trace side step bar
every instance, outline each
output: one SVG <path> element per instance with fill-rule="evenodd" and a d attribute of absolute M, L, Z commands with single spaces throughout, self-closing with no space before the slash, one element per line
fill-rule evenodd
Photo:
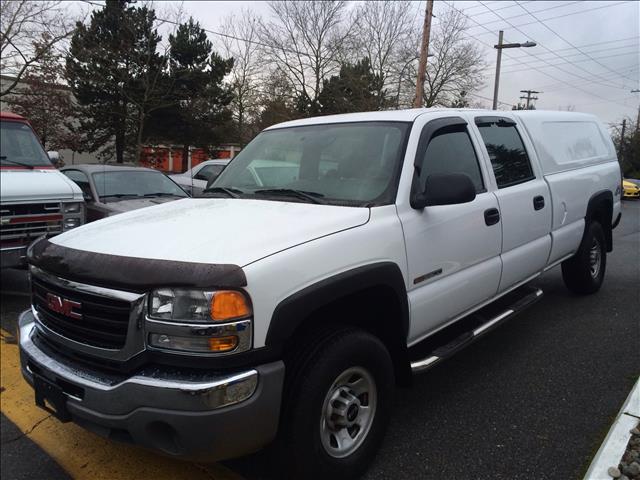
<path fill-rule="evenodd" d="M 411 369 L 414 374 L 424 372 L 475 341 L 481 336 L 497 327 L 536 302 L 543 294 L 542 289 L 530 287 L 523 287 L 504 298 L 512 303 L 506 303 L 501 299 L 497 300 L 495 305 L 491 304 L 470 316 L 470 328 L 443 345 L 436 348 L 423 358 L 411 362 Z"/>

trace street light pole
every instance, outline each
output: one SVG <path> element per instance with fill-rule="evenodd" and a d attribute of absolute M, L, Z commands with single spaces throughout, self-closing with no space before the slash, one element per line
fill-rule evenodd
<path fill-rule="evenodd" d="M 508 48 L 519 48 L 523 47 L 525 48 L 537 46 L 535 42 L 528 41 L 524 43 L 517 43 L 503 44 L 503 36 L 504 32 L 500 29 L 499 34 L 498 44 L 493 47 L 497 50 L 497 58 L 495 79 L 494 86 L 493 106 L 493 110 L 497 110 L 498 104 L 499 81 L 500 77 L 501 60 L 502 54 L 502 50 Z"/>
<path fill-rule="evenodd" d="M 497 111 L 498 101 L 499 81 L 500 77 L 501 59 L 502 54 L 503 36 L 503 30 L 499 30 L 499 36 L 498 45 L 494 46 L 497 50 L 497 58 L 495 78 L 494 87 L 493 104 L 492 109 Z"/>

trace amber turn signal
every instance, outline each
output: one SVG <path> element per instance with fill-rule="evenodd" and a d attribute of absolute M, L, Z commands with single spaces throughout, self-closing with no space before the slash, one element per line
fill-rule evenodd
<path fill-rule="evenodd" d="M 211 300 L 210 314 L 213 321 L 220 321 L 245 317 L 249 316 L 251 312 L 247 299 L 241 292 L 235 291 L 216 291 Z"/>
<path fill-rule="evenodd" d="M 238 344 L 238 337 L 234 335 L 233 336 L 215 337 L 209 339 L 209 347 L 210 351 L 215 352 L 228 352 L 235 349 Z"/>

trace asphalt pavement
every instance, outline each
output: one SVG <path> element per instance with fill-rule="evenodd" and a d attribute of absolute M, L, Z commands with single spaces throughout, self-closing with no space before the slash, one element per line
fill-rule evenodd
<path fill-rule="evenodd" d="M 571 294 L 564 288 L 559 268 L 552 269 L 534 283 L 545 291 L 543 299 L 528 310 L 434 369 L 415 378 L 413 387 L 397 391 L 391 426 L 378 456 L 366 475 L 365 479 L 581 479 L 640 372 L 640 202 L 624 202 L 622 222 L 614 232 L 614 251 L 609 255 L 605 282 L 599 294 L 583 297 Z M 57 463 L 2 416 L 2 479 L 31 478 L 66 478 Z M 0 321 L 4 330 L 14 334 L 17 313 L 28 306 L 25 273 L 18 271 L 3 271 Z M 224 463 L 227 468 L 248 479 L 266 479 L 267 454 L 258 454 Z"/>

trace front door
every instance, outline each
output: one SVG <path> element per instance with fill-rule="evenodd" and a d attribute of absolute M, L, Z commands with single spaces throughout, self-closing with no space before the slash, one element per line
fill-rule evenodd
<path fill-rule="evenodd" d="M 415 162 L 414 187 L 423 190 L 428 176 L 435 173 L 464 173 L 472 179 L 476 188 L 476 197 L 472 202 L 454 205 L 430 206 L 423 209 L 415 209 L 405 206 L 398 211 L 405 236 L 409 278 L 408 292 L 412 319 L 408 342 L 415 343 L 437 328 L 447 323 L 463 312 L 494 296 L 497 292 L 501 271 L 501 225 L 497 199 L 486 187 L 486 170 L 480 165 L 477 145 L 469 134 L 467 122 L 459 116 L 433 120 L 424 125 L 418 145 Z"/>

